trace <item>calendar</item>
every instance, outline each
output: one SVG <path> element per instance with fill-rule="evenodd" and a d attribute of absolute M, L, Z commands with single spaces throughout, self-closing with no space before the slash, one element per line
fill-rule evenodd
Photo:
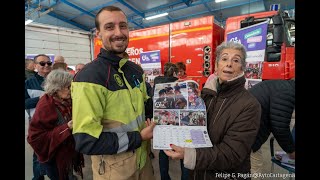
<path fill-rule="evenodd" d="M 199 86 L 194 80 L 186 80 L 188 81 L 170 83 L 156 84 L 154 94 L 154 114 L 153 121 L 158 125 L 154 128 L 153 135 L 153 149 L 171 149 L 170 144 L 174 144 L 183 147 L 195 148 L 212 147 L 212 144 L 208 134 L 207 127 L 206 107 L 200 96 Z"/>

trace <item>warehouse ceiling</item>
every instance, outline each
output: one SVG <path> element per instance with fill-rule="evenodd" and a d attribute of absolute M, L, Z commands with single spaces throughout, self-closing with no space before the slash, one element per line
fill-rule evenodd
<path fill-rule="evenodd" d="M 229 17 L 265 11 L 269 11 L 271 4 L 280 4 L 281 10 L 288 10 L 290 14 L 294 16 L 295 2 L 294 0 L 229 0 L 217 3 L 216 0 L 25 0 L 25 20 L 30 19 L 34 22 L 62 27 L 75 28 L 87 31 L 91 31 L 95 29 L 94 19 L 100 8 L 110 5 L 116 6 L 122 9 L 127 14 L 130 30 L 145 28 L 169 23 L 192 18 L 214 15 L 216 22 L 224 26 L 225 20 Z M 166 13 L 169 15 L 147 21 L 146 18 L 154 15 Z"/>

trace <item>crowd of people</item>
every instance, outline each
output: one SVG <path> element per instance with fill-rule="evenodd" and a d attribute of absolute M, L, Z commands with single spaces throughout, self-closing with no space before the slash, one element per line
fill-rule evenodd
<path fill-rule="evenodd" d="M 96 59 L 87 64 L 77 64 L 74 71 L 69 68 L 63 56 L 56 56 L 53 62 L 46 54 L 40 54 L 31 59 L 25 59 L 25 108 L 29 118 L 29 124 L 27 141 L 34 150 L 33 159 L 33 180 L 44 179 L 45 175 L 54 180 L 70 180 L 75 179 L 75 173 L 82 177 L 87 176 L 81 172 L 84 166 L 92 166 L 93 179 L 135 179 L 143 180 L 155 179 L 151 159 L 151 140 L 153 136 L 153 130 L 156 124 L 150 120 L 153 116 L 153 88 L 145 80 L 144 70 L 138 65 L 128 60 L 129 56 L 125 51 L 129 42 L 129 33 L 128 20 L 124 12 L 120 8 L 113 6 L 107 6 L 100 9 L 95 18 L 96 35 L 102 42 L 102 47 Z M 295 80 L 280 80 L 264 81 L 254 86 L 249 90 L 245 89 L 246 48 L 242 45 L 234 42 L 224 42 L 216 48 L 215 74 L 209 77 L 200 93 L 195 87 L 188 87 L 193 96 L 189 106 L 197 106 L 206 107 L 207 122 L 201 121 L 195 123 L 202 125 L 207 124 L 208 134 L 214 147 L 204 148 L 190 148 L 182 147 L 172 144 L 170 150 L 159 150 L 159 167 L 161 179 L 170 180 L 169 169 L 169 158 L 180 160 L 181 170 L 181 179 L 220 179 L 217 174 L 221 173 L 225 174 L 261 172 L 261 146 L 272 133 L 283 149 L 289 154 L 291 159 L 295 159 L 294 141 L 290 132 L 290 118 L 295 106 Z M 189 79 L 186 73 L 186 66 L 182 61 L 175 64 L 169 62 L 164 65 L 164 75 L 157 76 L 154 80 L 154 84 L 173 82 L 180 82 Z M 180 86 L 159 90 L 159 97 L 170 98 L 166 94 L 180 95 Z M 183 109 L 187 104 L 187 100 L 181 98 L 180 102 L 168 101 L 165 110 L 169 107 Z M 191 118 L 197 115 L 187 114 L 184 120 L 186 124 L 192 122 Z M 85 164 L 83 154 L 90 156 L 92 164 Z M 204 100 L 204 105 L 196 101 L 200 97 Z M 204 117 L 205 112 L 198 117 Z"/>

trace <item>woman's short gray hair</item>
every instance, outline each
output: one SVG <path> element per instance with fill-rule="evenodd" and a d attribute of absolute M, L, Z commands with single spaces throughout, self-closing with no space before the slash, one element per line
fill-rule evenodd
<path fill-rule="evenodd" d="M 61 69 L 55 69 L 57 70 L 52 70 L 47 76 L 44 83 L 44 90 L 47 94 L 52 95 L 56 93 L 57 91 L 61 90 L 66 87 L 70 86 L 73 79 L 73 75 L 68 72 Z"/>
<path fill-rule="evenodd" d="M 246 62 L 245 61 L 247 57 L 246 49 L 244 45 L 231 41 L 225 41 L 219 45 L 216 49 L 216 66 L 219 61 L 221 57 L 221 54 L 224 49 L 232 49 L 239 50 L 241 53 L 243 58 L 241 59 L 242 69 L 243 70 L 244 70 L 246 66 Z"/>

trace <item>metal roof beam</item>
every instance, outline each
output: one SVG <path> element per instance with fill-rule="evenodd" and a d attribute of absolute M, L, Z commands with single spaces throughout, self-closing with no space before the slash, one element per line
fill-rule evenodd
<path fill-rule="evenodd" d="M 211 9 L 206 2 L 203 1 L 205 0 L 200 0 L 202 1 L 204 6 L 206 7 L 208 11 L 211 11 Z"/>
<path fill-rule="evenodd" d="M 112 0 L 114 1 L 111 1 L 107 3 L 97 6 L 87 11 L 90 12 L 94 11 L 99 10 L 104 7 L 107 6 L 111 5 L 119 1 L 116 0 Z M 81 14 L 74 16 L 68 19 L 69 20 L 75 19 L 76 18 L 85 14 L 83 11 Z"/>
<path fill-rule="evenodd" d="M 191 3 L 191 0 L 182 0 L 183 4 L 184 3 L 189 7 Z"/>
<path fill-rule="evenodd" d="M 51 16 L 56 18 L 60 20 L 75 26 L 80 28 L 81 29 L 88 31 L 90 31 L 90 28 L 87 27 L 77 23 L 69 20 L 64 17 L 57 14 L 53 12 L 51 12 L 47 13 Z"/>
<path fill-rule="evenodd" d="M 183 16 L 182 16 L 178 18 L 172 18 L 172 21 L 177 21 L 182 20 L 186 18 L 191 18 L 196 17 L 203 14 L 208 13 L 208 11 L 204 11 L 196 13 Z M 166 23 L 169 21 L 165 20 L 164 20 L 157 22 L 153 23 L 149 23 L 148 26 L 148 27 L 153 26 L 155 26 L 161 23 Z M 216 19 L 220 24 L 222 22 Z"/>
<path fill-rule="evenodd" d="M 186 7 L 186 5 L 181 3 L 181 1 L 177 4 L 183 4 L 181 5 L 170 9 L 166 9 L 162 11 L 157 13 L 158 14 L 161 14 L 163 12 L 169 12 L 167 13 L 179 10 L 187 8 Z M 203 0 L 202 2 L 200 1 L 195 2 L 189 5 L 191 6 L 188 7 L 191 7 L 199 5 L 204 3 L 205 2 L 212 2 L 212 0 Z M 149 10 L 144 13 L 149 12 L 150 12 L 150 8 Z M 142 19 L 140 18 L 135 18 L 138 19 Z M 159 5 L 157 8 L 160 7 Z M 156 15 L 156 14 L 152 14 L 155 15 Z"/>
<path fill-rule="evenodd" d="M 170 16 L 166 16 L 169 21 L 172 22 L 174 21 Z"/>
<path fill-rule="evenodd" d="M 177 2 L 173 2 L 168 4 L 162 5 L 149 9 L 143 12 L 145 13 L 157 11 L 160 9 L 163 9 L 168 8 L 174 6 L 178 4 L 180 4 L 183 2 L 179 1 L 175 1 Z M 136 15 L 131 15 L 131 17 L 135 16 Z"/>
<path fill-rule="evenodd" d="M 214 9 L 210 12 L 220 11 L 220 10 L 232 8 L 245 5 L 257 2 L 264 1 L 262 0 L 251 0 L 253 1 L 241 3 L 235 4 L 228 6 L 226 6 L 219 8 Z"/>
<path fill-rule="evenodd" d="M 225 9 L 227 9 L 240 6 L 246 5 L 251 3 L 263 1 L 264 0 L 253 0 L 249 2 L 247 2 L 234 4 L 229 6 L 225 6 L 221 8 L 217 8 L 210 11 L 205 11 L 197 13 L 190 15 L 185 16 L 177 18 L 171 18 L 175 21 L 190 17 L 192 16 L 193 17 L 210 12 L 211 13 Z M 191 4 L 190 3 L 190 7 L 196 6 L 205 3 L 212 2 L 212 0 L 202 0 L 200 1 L 195 2 Z M 180 6 L 170 9 L 164 12 L 171 12 L 183 9 L 185 8 L 185 7 L 184 3 L 182 6 Z M 168 22 L 169 21 L 157 21 L 159 22 L 151 23 L 146 23 L 145 26 L 150 26 L 150 24 L 155 25 L 159 25 L 163 23 Z M 138 17 L 137 19 L 134 20 L 138 20 Z M 161 13 L 160 11 L 159 13 Z"/>
<path fill-rule="evenodd" d="M 75 26 L 83 30 L 89 31 L 91 29 L 75 22 L 69 20 L 64 17 L 57 14 L 53 12 L 50 12 L 47 14 L 62 21 Z M 49 8 L 47 9 L 41 9 L 40 12 L 44 12 L 48 10 Z M 36 5 L 30 6 L 33 8 L 37 8 L 38 6 Z M 57 2 L 52 6 L 50 8 L 54 7 L 57 3 L 60 3 L 58 2 Z"/>
<path fill-rule="evenodd" d="M 30 7 L 37 6 L 39 5 L 39 1 L 40 1 L 40 3 L 45 0 L 40 0 L 36 0 L 36 2 L 30 5 Z M 28 7 L 28 3 L 25 3 L 25 7 Z M 57 2 L 53 3 L 56 4 L 56 3 Z M 27 10 L 26 8 L 25 11 Z"/>
<path fill-rule="evenodd" d="M 140 16 L 140 17 L 145 18 L 145 13 L 141 12 L 127 3 L 125 1 L 121 0 L 117 0 L 117 1 L 131 10 Z"/>
<path fill-rule="evenodd" d="M 91 13 L 85 10 L 78 6 L 73 4 L 74 3 L 71 3 L 66 0 L 60 0 L 62 3 L 67 4 L 67 5 L 76 9 L 82 12 L 83 13 L 84 13 L 90 16 L 96 18 L 94 17 L 96 16 Z"/>
<path fill-rule="evenodd" d="M 128 21 L 132 23 L 141 28 L 145 28 L 145 27 L 139 24 L 134 21 L 128 19 Z"/>

